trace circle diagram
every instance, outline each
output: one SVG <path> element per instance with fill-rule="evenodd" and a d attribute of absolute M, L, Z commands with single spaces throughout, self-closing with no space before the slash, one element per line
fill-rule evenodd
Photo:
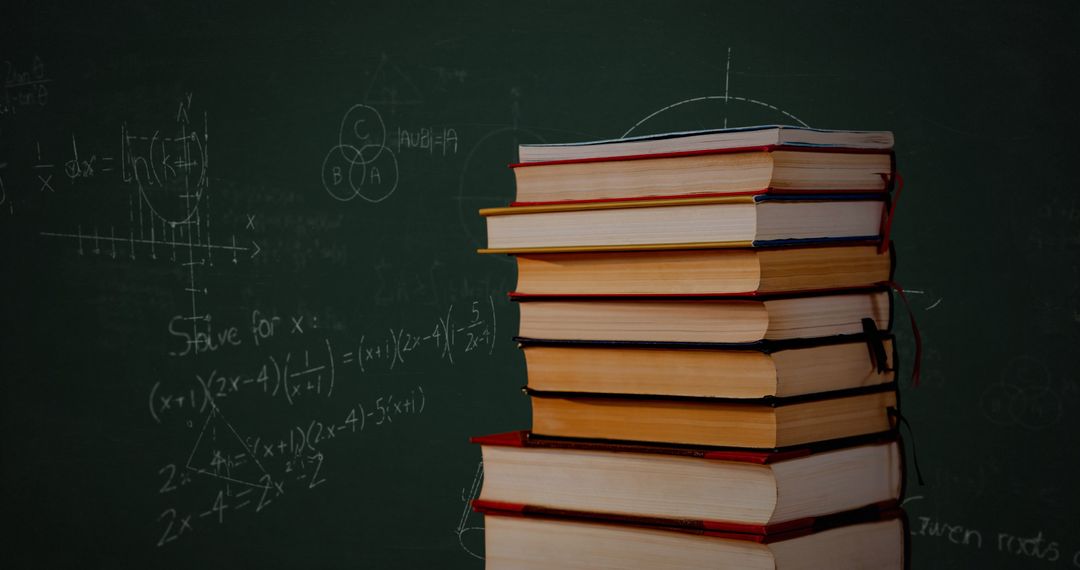
<path fill-rule="evenodd" d="M 321 168 L 321 182 L 328 194 L 337 201 L 348 202 L 358 198 L 369 203 L 379 203 L 391 196 L 397 188 L 400 175 L 396 154 L 386 145 L 386 125 L 377 109 L 367 105 L 357 104 L 349 108 L 342 117 L 339 127 L 337 144 L 330 148 L 324 157 Z"/>

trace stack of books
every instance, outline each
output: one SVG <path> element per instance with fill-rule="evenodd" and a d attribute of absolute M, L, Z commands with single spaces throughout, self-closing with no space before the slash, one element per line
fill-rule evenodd
<path fill-rule="evenodd" d="M 480 210 L 488 225 L 488 253 L 513 254 L 518 260 L 518 284 L 511 296 L 521 304 L 519 344 L 526 358 L 532 430 L 474 438 L 482 447 L 485 481 L 473 508 L 485 514 L 486 568 L 904 568 L 906 559 L 905 518 L 898 505 L 906 472 L 896 436 L 896 343 L 891 334 L 893 257 L 881 229 L 887 227 L 895 169 L 892 133 L 771 127 L 703 131 L 578 144 L 523 146 L 516 165 L 517 199 L 511 206 Z"/>

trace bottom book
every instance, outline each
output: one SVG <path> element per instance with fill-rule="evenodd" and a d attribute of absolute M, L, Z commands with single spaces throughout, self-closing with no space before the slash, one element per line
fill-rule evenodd
<path fill-rule="evenodd" d="M 903 570 L 909 564 L 906 519 L 899 509 L 881 513 L 876 519 L 845 523 L 795 533 L 770 536 L 664 528 L 616 523 L 531 516 L 478 507 L 485 516 L 486 570 L 513 569 L 571 569 L 602 568 L 635 570 L 656 568 L 798 570 L 821 569 L 841 570 L 870 569 Z"/>

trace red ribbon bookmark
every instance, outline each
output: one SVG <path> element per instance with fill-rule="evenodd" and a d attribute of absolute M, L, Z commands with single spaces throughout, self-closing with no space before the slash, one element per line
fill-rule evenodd
<path fill-rule="evenodd" d="M 918 387 L 920 382 L 921 357 L 922 353 L 922 344 L 921 337 L 914 314 L 913 310 L 904 290 L 897 282 L 889 280 L 881 283 L 893 289 L 898 293 L 904 304 L 908 314 L 913 335 L 915 342 L 915 354 L 912 369 L 912 383 L 913 387 Z"/>
<path fill-rule="evenodd" d="M 895 172 L 891 175 L 894 177 L 895 191 L 888 207 L 883 213 L 881 228 L 881 238 L 878 248 L 878 253 L 883 253 L 889 248 L 891 228 L 895 212 L 903 185 L 903 178 L 899 172 Z M 888 176 L 883 174 L 882 176 L 888 178 Z"/>

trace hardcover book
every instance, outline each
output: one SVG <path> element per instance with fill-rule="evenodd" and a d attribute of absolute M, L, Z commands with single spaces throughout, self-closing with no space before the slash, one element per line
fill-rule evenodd
<path fill-rule="evenodd" d="M 890 433 L 780 451 L 753 451 L 698 447 L 667 446 L 550 439 L 519 431 L 472 439 L 481 446 L 486 476 L 476 506 L 506 511 L 640 523 L 765 536 L 810 529 L 821 517 L 863 508 L 894 504 L 903 492 L 902 452 Z"/>
<path fill-rule="evenodd" d="M 481 253 L 514 253 L 576 251 L 607 251 L 653 249 L 695 249 L 715 247 L 755 247 L 836 242 L 879 242 L 888 209 L 884 195 L 856 195 L 774 196 L 769 195 L 580 203 L 481 209 L 480 214 L 486 218 L 488 245 Z"/>
<path fill-rule="evenodd" d="M 742 399 L 700 398 L 545 392 L 529 390 L 532 408 L 532 432 L 544 436 L 764 449 L 781 448 L 886 431 L 893 428 L 897 403 L 896 384 L 892 383 L 856 389 L 781 398 Z"/>
<path fill-rule="evenodd" d="M 652 570 L 658 568 L 702 569 L 735 568 L 742 570 L 901 570 L 909 567 L 909 539 L 904 514 L 898 510 L 883 512 L 870 519 L 841 524 L 771 537 L 711 531 L 690 531 L 658 527 L 521 515 L 493 509 L 477 508 L 485 517 L 486 568 L 524 570 L 617 568 L 627 570 Z"/>
<path fill-rule="evenodd" d="M 876 245 L 848 245 L 838 246 L 758 248 L 564 253 L 517 254 L 518 280 L 514 295 L 551 296 L 742 295 L 813 291 L 865 287 L 890 280 L 893 266 L 891 251 L 879 252 Z"/>
<path fill-rule="evenodd" d="M 892 336 L 871 333 L 795 342 L 768 342 L 744 349 L 718 348 L 707 345 L 683 345 L 553 341 L 518 338 L 527 366 L 528 387 L 535 391 L 550 392 L 717 398 L 739 398 L 788 397 L 886 384 L 895 381 L 897 360 Z"/>
<path fill-rule="evenodd" d="M 528 162 L 659 154 L 664 153 L 769 146 L 798 146 L 816 148 L 855 148 L 881 150 L 893 149 L 894 142 L 893 133 L 886 131 L 829 130 L 779 125 L 758 126 L 688 131 L 584 142 L 549 144 L 519 145 L 519 161 Z"/>
<path fill-rule="evenodd" d="M 889 330 L 891 326 L 891 296 L 889 290 L 874 289 L 799 296 L 782 295 L 772 296 L 704 298 L 578 298 L 515 296 L 520 303 L 519 336 L 533 339 L 730 344 L 747 344 L 768 340 L 781 340 L 855 334 L 864 332 L 864 319 L 871 319 L 876 330 Z"/>
<path fill-rule="evenodd" d="M 608 158 L 590 158 L 513 164 L 517 190 L 515 204 L 544 203 L 671 197 L 715 196 L 743 194 L 833 193 L 856 192 L 888 192 L 891 183 L 893 163 L 891 152 L 848 149 L 818 149 L 803 147 L 768 147 L 719 150 L 713 149 Z"/>

